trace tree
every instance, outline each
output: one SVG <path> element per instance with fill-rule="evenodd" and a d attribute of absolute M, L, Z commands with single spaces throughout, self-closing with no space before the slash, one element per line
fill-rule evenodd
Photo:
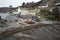
<path fill-rule="evenodd" d="M 59 12 L 60 14 L 59 9 L 60 8 L 56 7 L 52 9 L 53 16 L 55 16 L 56 20 L 60 21 L 59 20 L 59 16 L 60 16 Z"/>
<path fill-rule="evenodd" d="M 9 8 L 9 12 L 11 15 L 12 11 L 12 5 L 10 5 Z"/>
<path fill-rule="evenodd" d="M 23 2 L 22 4 L 23 8 L 25 6 L 25 2 Z"/>
<path fill-rule="evenodd" d="M 28 1 L 26 4 L 27 5 L 29 5 Z"/>

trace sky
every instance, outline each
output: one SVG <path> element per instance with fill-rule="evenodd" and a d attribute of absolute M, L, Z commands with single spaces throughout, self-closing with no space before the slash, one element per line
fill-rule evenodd
<path fill-rule="evenodd" d="M 33 2 L 31 1 L 36 2 L 41 1 L 39 0 L 0 0 L 0 7 L 9 7 L 11 5 L 14 7 L 20 6 L 23 2 L 27 3 L 28 2 Z"/>

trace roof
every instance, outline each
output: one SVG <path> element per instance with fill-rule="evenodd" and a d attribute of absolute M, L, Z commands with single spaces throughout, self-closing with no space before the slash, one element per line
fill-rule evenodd
<path fill-rule="evenodd" d="M 13 14 L 19 14 L 19 12 L 13 12 Z"/>
<path fill-rule="evenodd" d="M 25 15 L 29 14 L 29 11 L 23 10 L 21 11 L 21 15 Z"/>

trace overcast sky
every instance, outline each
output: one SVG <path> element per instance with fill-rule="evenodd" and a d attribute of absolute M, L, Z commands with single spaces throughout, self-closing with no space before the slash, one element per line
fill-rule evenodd
<path fill-rule="evenodd" d="M 31 1 L 37 2 L 41 0 L 0 0 L 0 7 L 9 7 L 9 5 L 12 5 L 14 7 L 20 6 L 23 2 L 33 2 Z"/>

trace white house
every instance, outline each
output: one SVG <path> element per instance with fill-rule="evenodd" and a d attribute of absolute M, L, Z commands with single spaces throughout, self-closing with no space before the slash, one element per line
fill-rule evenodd
<path fill-rule="evenodd" d="M 20 13 L 18 12 L 13 12 L 13 15 L 18 15 Z"/>
<path fill-rule="evenodd" d="M 18 12 L 21 12 L 21 10 L 19 6 L 18 8 Z"/>

